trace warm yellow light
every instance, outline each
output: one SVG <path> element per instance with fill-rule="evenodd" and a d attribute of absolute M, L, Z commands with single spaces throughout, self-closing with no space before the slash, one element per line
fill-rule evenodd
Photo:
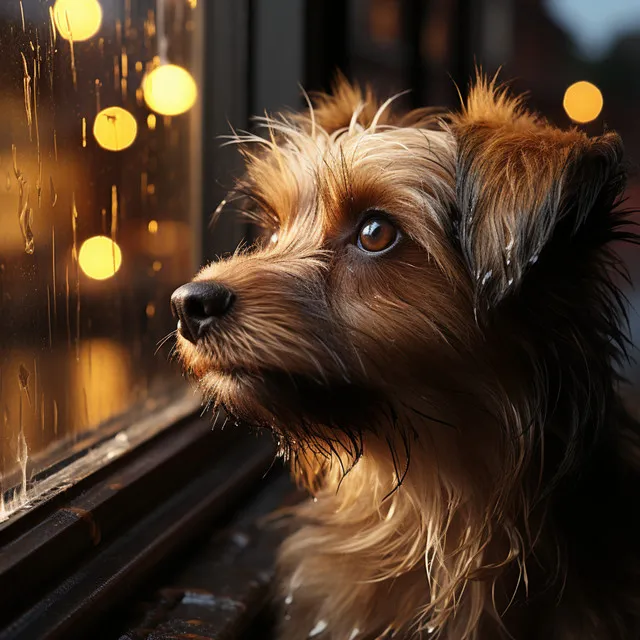
<path fill-rule="evenodd" d="M 158 233 L 158 222 L 155 220 L 150 220 L 148 224 L 148 229 L 149 233 L 154 234 Z"/>
<path fill-rule="evenodd" d="M 603 107 L 603 97 L 601 92 L 598 87 L 591 83 L 586 81 L 579 81 L 569 86 L 565 93 L 563 101 L 563 107 L 570 118 L 574 121 L 580 123 L 586 123 L 591 121 L 598 117 Z"/>
<path fill-rule="evenodd" d="M 152 263 L 152 267 L 153 271 L 158 272 L 162 269 L 162 262 L 157 260 Z"/>
<path fill-rule="evenodd" d="M 165 64 L 154 69 L 143 78 L 142 87 L 145 101 L 149 108 L 158 113 L 171 116 L 183 113 L 191 109 L 197 99 L 197 86 L 191 74 L 183 68 L 173 64 Z"/>
<path fill-rule="evenodd" d="M 67 40 L 78 41 L 82 41 L 87 40 L 96 34 L 101 26 L 102 18 L 102 10 L 101 6 L 97 0 L 56 0 L 53 10 L 54 20 L 61 37 Z"/>
<path fill-rule="evenodd" d="M 120 269 L 122 262 L 122 255 L 120 247 L 108 237 L 100 235 L 87 239 L 81 246 L 78 256 L 78 263 L 83 272 L 89 277 L 96 280 L 104 280 L 110 278 Z"/>
<path fill-rule="evenodd" d="M 120 151 L 132 145 L 137 135 L 137 123 L 133 115 L 129 112 L 119 107 L 113 106 L 104 109 L 97 114 L 94 124 L 93 129 L 94 136 L 101 147 L 111 151 Z"/>
<path fill-rule="evenodd" d="M 146 307 L 146 314 L 148 318 L 152 318 L 155 316 L 156 310 L 155 306 L 153 303 L 149 303 Z"/>
<path fill-rule="evenodd" d="M 155 130 L 156 126 L 156 118 L 155 114 L 152 113 L 148 115 L 147 120 L 147 125 L 150 130 Z"/>

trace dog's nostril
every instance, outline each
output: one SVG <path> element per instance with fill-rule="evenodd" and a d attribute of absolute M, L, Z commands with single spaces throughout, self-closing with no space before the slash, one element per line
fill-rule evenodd
<path fill-rule="evenodd" d="M 189 295 L 185 300 L 185 310 L 187 314 L 195 318 L 200 318 L 205 319 L 211 317 L 219 317 L 225 314 L 231 306 L 234 297 L 232 292 L 222 286 L 217 286 L 215 289 L 204 293 L 204 295 Z"/>
<path fill-rule="evenodd" d="M 179 319 L 178 328 L 183 337 L 195 343 L 215 321 L 228 313 L 235 299 L 234 293 L 223 284 L 215 282 L 195 282 L 184 285 L 176 290 L 171 297 L 171 305 L 173 313 Z"/>

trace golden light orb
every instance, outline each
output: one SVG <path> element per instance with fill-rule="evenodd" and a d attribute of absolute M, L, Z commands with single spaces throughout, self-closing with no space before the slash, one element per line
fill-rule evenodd
<path fill-rule="evenodd" d="M 98 113 L 94 122 L 93 133 L 99 145 L 105 149 L 112 151 L 120 151 L 125 149 L 132 145 L 136 138 L 138 128 L 137 123 L 133 115 L 128 111 L 120 107 L 112 106 L 104 109 Z"/>
<path fill-rule="evenodd" d="M 157 221 L 155 220 L 151 220 L 148 224 L 148 230 L 150 234 L 156 234 L 158 231 L 159 226 Z"/>
<path fill-rule="evenodd" d="M 100 28 L 103 14 L 101 4 L 96 0 L 56 0 L 53 10 L 54 21 L 60 36 L 66 40 L 79 41 L 87 40 L 96 34 Z"/>
<path fill-rule="evenodd" d="M 98 280 L 104 280 L 114 276 L 116 272 L 120 269 L 122 262 L 122 253 L 120 247 L 112 240 L 106 236 L 101 235 L 88 238 L 81 246 L 78 256 L 78 263 L 84 274 L 93 279 Z"/>
<path fill-rule="evenodd" d="M 165 64 L 154 69 L 143 77 L 142 86 L 145 102 L 150 109 L 162 115 L 172 116 L 181 114 L 192 108 L 196 100 L 198 92 L 195 80 L 187 70 L 179 66 L 171 64 Z"/>
<path fill-rule="evenodd" d="M 564 95 L 563 106 L 567 114 L 574 122 L 581 123 L 585 123 L 595 120 L 600 114 L 603 107 L 603 97 L 599 88 L 590 82 L 584 81 L 579 81 L 569 86 Z"/>

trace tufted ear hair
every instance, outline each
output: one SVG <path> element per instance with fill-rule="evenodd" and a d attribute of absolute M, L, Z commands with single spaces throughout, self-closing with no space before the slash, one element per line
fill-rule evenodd
<path fill-rule="evenodd" d="M 315 93 L 311 95 L 313 106 L 313 114 L 316 124 L 329 134 L 349 127 L 355 114 L 356 121 L 365 128 L 369 127 L 376 117 L 380 105 L 369 85 L 363 90 L 358 84 L 349 82 L 344 75 L 338 74 L 332 85 L 331 93 Z M 388 123 L 390 116 L 390 111 L 386 110 L 379 115 L 378 120 L 380 124 Z"/>
<path fill-rule="evenodd" d="M 437 125 L 444 112 L 441 108 L 420 108 L 405 112 L 394 113 L 393 109 L 395 101 L 408 92 L 401 92 L 380 102 L 369 85 L 362 89 L 358 84 L 349 82 L 342 74 L 338 74 L 334 82 L 330 93 L 312 93 L 308 101 L 309 109 L 293 119 L 310 132 L 316 125 L 329 135 L 339 131 L 345 130 L 356 124 L 365 129 L 374 128 L 379 125 L 389 125 L 403 127 L 431 128 Z"/>
<path fill-rule="evenodd" d="M 584 241 L 601 246 L 610 240 L 616 221 L 612 212 L 624 187 L 624 173 L 621 167 L 623 151 L 620 137 L 613 132 L 592 138 L 576 130 L 559 130 L 526 111 L 519 100 L 510 97 L 493 83 L 480 78 L 472 90 L 463 111 L 452 118 L 451 126 L 457 145 L 456 167 L 457 227 L 461 251 L 475 283 L 476 309 L 488 309 L 519 290 L 528 273 L 538 261 L 544 261 L 553 243 L 569 259 L 574 246 Z"/>

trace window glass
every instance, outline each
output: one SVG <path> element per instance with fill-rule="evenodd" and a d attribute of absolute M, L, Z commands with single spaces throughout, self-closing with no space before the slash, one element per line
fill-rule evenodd
<path fill-rule="evenodd" d="M 112 458 L 130 444 L 124 427 L 187 396 L 187 386 L 179 380 L 179 368 L 168 361 L 173 325 L 168 303 L 172 290 L 192 276 L 197 256 L 199 173 L 198 69 L 200 9 L 196 0 L 15 0 L 0 3 L 0 243 L 0 517 L 33 502 L 47 485 L 46 478 L 101 442 L 113 438 L 104 459 Z"/>

